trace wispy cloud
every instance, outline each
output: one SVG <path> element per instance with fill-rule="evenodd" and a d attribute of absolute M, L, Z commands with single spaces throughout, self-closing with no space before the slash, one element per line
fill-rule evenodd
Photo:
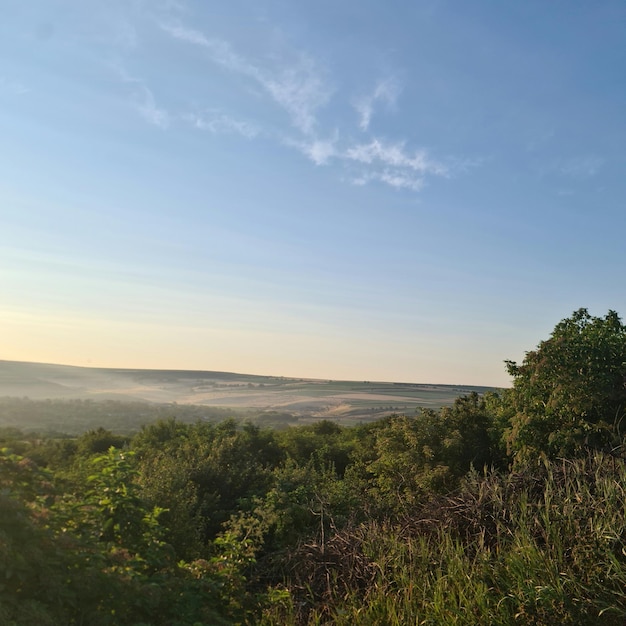
<path fill-rule="evenodd" d="M 141 116 L 149 123 L 162 129 L 168 128 L 170 123 L 170 115 L 166 110 L 158 106 L 152 93 L 144 84 L 138 84 L 135 89 L 132 97 L 135 107 Z"/>
<path fill-rule="evenodd" d="M 240 135 L 248 139 L 252 139 L 256 137 L 260 134 L 260 129 L 255 125 L 245 121 L 235 119 L 225 114 L 215 111 L 210 111 L 203 114 L 189 113 L 182 116 L 184 120 L 188 122 L 195 128 L 215 134 L 232 133 Z"/>
<path fill-rule="evenodd" d="M 376 175 L 379 180 L 397 189 L 408 189 L 414 191 L 420 191 L 423 187 L 425 183 L 423 178 L 418 177 L 396 171 L 384 170 Z"/>
<path fill-rule="evenodd" d="M 341 156 L 337 146 L 338 138 L 338 134 L 336 131 L 333 136 L 327 139 L 315 138 L 308 138 L 303 141 L 285 140 L 284 143 L 299 150 L 304 155 L 317 165 L 326 165 L 333 159 Z"/>
<path fill-rule="evenodd" d="M 409 170 L 421 174 L 428 174 L 440 176 L 447 176 L 449 172 L 447 167 L 441 163 L 430 158 L 425 150 L 420 150 L 410 153 L 405 150 L 404 142 L 393 144 L 386 144 L 375 138 L 370 143 L 354 145 L 346 150 L 345 155 L 347 159 L 370 165 L 378 163 L 398 169 Z"/>
<path fill-rule="evenodd" d="M 580 156 L 564 159 L 559 162 L 556 169 L 562 174 L 566 176 L 579 179 L 584 178 L 591 178 L 597 174 L 604 164 L 604 159 L 594 155 L 588 155 L 584 156 Z"/>
<path fill-rule="evenodd" d="M 10 79 L 5 76 L 0 76 L 0 92 L 8 93 L 12 95 L 16 95 L 20 96 L 25 94 L 30 91 L 24 84 L 18 81 Z"/>
<path fill-rule="evenodd" d="M 184 27 L 179 24 L 172 24 L 163 22 L 159 24 L 162 30 L 163 30 L 175 38 L 189 43 L 209 47 L 215 44 L 200 32 L 190 28 Z"/>
<path fill-rule="evenodd" d="M 308 135 L 314 130 L 317 123 L 316 116 L 317 111 L 327 103 L 331 94 L 318 72 L 314 62 L 303 55 L 296 66 L 284 69 L 278 75 L 262 77 L 260 81 L 264 88 L 269 92 L 276 102 L 280 105 L 290 114 L 295 126 Z"/>
<path fill-rule="evenodd" d="M 114 39 L 113 44 L 132 49 L 138 47 L 139 43 L 139 39 L 136 28 L 130 21 L 124 20 L 120 20 L 115 26 L 113 35 Z"/>
<path fill-rule="evenodd" d="M 403 142 L 393 144 L 389 144 L 379 139 L 374 139 L 368 143 L 350 145 L 341 148 L 337 131 L 330 139 L 311 139 L 306 141 L 290 143 L 317 165 L 326 165 L 333 161 L 342 163 L 352 171 L 351 182 L 357 185 L 363 185 L 373 182 L 380 182 L 397 189 L 405 189 L 417 192 L 424 187 L 426 176 L 449 177 L 453 168 L 430 157 L 426 150 L 408 151 Z"/>
<path fill-rule="evenodd" d="M 294 126 L 307 135 L 312 133 L 317 123 L 316 112 L 328 102 L 331 93 L 314 61 L 303 54 L 299 54 L 295 62 L 287 63 L 276 69 L 263 67 L 248 60 L 235 52 L 228 42 L 219 39 L 209 38 L 200 32 L 177 24 L 161 23 L 161 28 L 175 39 L 204 48 L 213 62 L 228 70 L 250 78 L 260 86 L 282 108 L 288 113 Z"/>
<path fill-rule="evenodd" d="M 389 77 L 379 82 L 372 93 L 357 100 L 354 105 L 359 115 L 359 128 L 363 131 L 368 131 L 375 106 L 379 102 L 384 104 L 389 108 L 395 106 L 397 99 L 401 92 L 401 86 L 396 77 Z"/>
<path fill-rule="evenodd" d="M 145 85 L 143 81 L 132 76 L 123 68 L 118 65 L 111 65 L 111 67 L 122 82 L 130 88 L 130 100 L 133 106 L 143 119 L 150 124 L 162 129 L 168 128 L 170 124 L 170 115 L 167 110 L 157 105 L 154 95 L 150 89 Z"/>
<path fill-rule="evenodd" d="M 357 186 L 363 186 L 373 182 L 381 182 L 396 189 L 400 190 L 404 189 L 416 192 L 421 190 L 424 186 L 425 182 L 423 178 L 419 176 L 384 169 L 380 171 L 368 171 L 362 172 L 358 175 L 350 179 L 351 183 Z"/>
<path fill-rule="evenodd" d="M 273 56 L 273 61 L 252 60 L 238 53 L 227 41 L 209 37 L 202 32 L 182 25 L 178 22 L 159 22 L 160 28 L 173 39 L 202 48 L 211 62 L 231 73 L 248 79 L 289 115 L 292 128 L 288 133 L 264 130 L 262 134 L 276 139 L 285 145 L 297 150 L 317 166 L 332 165 L 339 166 L 348 172 L 352 184 L 380 183 L 396 189 L 420 191 L 429 177 L 447 177 L 460 169 L 450 158 L 444 163 L 434 158 L 425 150 L 410 150 L 406 141 L 391 142 L 377 138 L 362 142 L 340 136 L 339 131 L 325 132 L 321 126 L 319 112 L 329 101 L 333 92 L 319 66 L 310 56 L 297 52 Z M 401 92 L 401 85 L 395 76 L 378 82 L 373 92 L 353 103 L 359 115 L 359 126 L 362 131 L 368 131 L 377 106 L 394 107 Z M 260 128 L 252 123 L 239 121 L 222 112 L 211 111 L 200 114 L 188 114 L 182 117 L 196 128 L 214 133 L 236 133 L 251 139 L 261 134 Z"/>

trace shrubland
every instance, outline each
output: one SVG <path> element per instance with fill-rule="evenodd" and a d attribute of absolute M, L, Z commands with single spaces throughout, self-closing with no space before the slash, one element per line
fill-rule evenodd
<path fill-rule="evenodd" d="M 470 394 L 439 410 L 423 410 L 414 416 L 396 415 L 347 429 L 329 421 L 279 430 L 233 421 L 185 423 L 166 418 L 124 436 L 99 427 L 76 437 L 41 437 L 6 428 L 0 435 L 0 623 L 9 625 L 108 624 L 193 626 L 219 624 L 626 624 L 626 466 L 624 462 L 622 420 L 626 403 L 626 329 L 614 311 L 599 319 L 581 309 L 565 320 L 520 363 L 506 362 L 514 386 L 499 393 Z"/>

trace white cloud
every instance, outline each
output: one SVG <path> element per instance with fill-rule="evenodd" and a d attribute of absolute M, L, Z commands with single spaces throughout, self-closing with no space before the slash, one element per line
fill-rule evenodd
<path fill-rule="evenodd" d="M 179 25 L 161 24 L 161 28 L 174 38 L 204 48 L 209 54 L 212 61 L 228 70 L 245 76 L 255 81 L 282 108 L 288 113 L 292 120 L 293 125 L 305 134 L 311 134 L 317 123 L 316 112 L 329 101 L 330 93 L 314 61 L 301 53 L 296 62 L 272 70 L 255 64 L 234 52 L 229 43 L 221 40 L 208 38 L 201 32 Z"/>
<path fill-rule="evenodd" d="M 328 141 L 316 140 L 310 144 L 308 153 L 310 158 L 318 165 L 324 164 L 335 155 L 335 147 L 334 142 Z"/>
<path fill-rule="evenodd" d="M 287 145 L 295 147 L 317 165 L 324 165 L 334 160 L 353 170 L 350 179 L 351 184 L 362 186 L 374 182 L 380 182 L 397 189 L 420 191 L 424 186 L 426 176 L 435 176 L 446 177 L 450 175 L 450 169 L 445 165 L 431 158 L 424 149 L 410 153 L 406 151 L 403 143 L 388 145 L 377 139 L 367 144 L 357 144 L 341 149 L 339 145 L 339 135 L 337 131 L 331 139 L 321 139 L 317 138 L 303 142 L 287 141 Z"/>
<path fill-rule="evenodd" d="M 446 177 L 449 173 L 447 167 L 441 163 L 431 159 L 424 150 L 416 151 L 412 154 L 406 153 L 403 142 L 386 145 L 377 138 L 366 144 L 358 144 L 345 150 L 345 158 L 354 161 L 370 165 L 378 163 L 400 169 L 406 169 L 423 174 L 428 174 Z"/>
<path fill-rule="evenodd" d="M 366 132 L 369 128 L 375 105 L 377 102 L 381 102 L 389 108 L 395 106 L 398 97 L 401 91 L 401 86 L 396 78 L 391 77 L 379 82 L 372 93 L 358 100 L 355 104 L 355 108 L 359 114 L 359 128 Z"/>
<path fill-rule="evenodd" d="M 400 190 L 404 189 L 416 192 L 421 190 L 425 184 L 424 178 L 416 174 L 404 173 L 387 169 L 379 171 L 369 171 L 361 173 L 350 181 L 353 185 L 360 186 L 364 186 L 373 182 L 381 182 L 396 189 Z"/>
<path fill-rule="evenodd" d="M 319 112 L 331 98 L 331 91 L 318 65 L 307 55 L 289 52 L 287 62 L 284 55 L 273 55 L 281 61 L 261 61 L 241 56 L 227 41 L 208 37 L 200 31 L 172 22 L 160 23 L 161 29 L 174 39 L 204 49 L 210 61 L 231 73 L 248 79 L 270 97 L 272 101 L 288 114 L 292 125 L 300 135 L 285 138 L 284 134 L 274 133 L 274 137 L 285 145 L 297 150 L 317 166 L 335 164 L 347 171 L 353 184 L 363 185 L 377 182 L 394 188 L 417 192 L 422 189 L 428 177 L 449 177 L 452 170 L 459 171 L 460 166 L 448 158 L 445 164 L 435 159 L 425 150 L 409 150 L 405 141 L 390 142 L 375 138 L 367 142 L 340 141 L 339 130 L 328 136 L 320 127 Z M 353 104 L 359 114 L 359 127 L 364 131 L 368 130 L 377 105 L 393 108 L 401 91 L 401 86 L 395 77 L 379 81 L 372 93 Z M 186 114 L 183 118 L 197 128 L 214 133 L 233 132 L 249 138 L 255 138 L 261 131 L 253 124 L 236 120 L 226 114 L 218 112 L 206 112 L 202 114 Z"/>
<path fill-rule="evenodd" d="M 193 113 L 182 115 L 183 119 L 192 124 L 195 128 L 215 134 L 230 133 L 238 134 L 248 139 L 252 139 L 259 135 L 260 129 L 253 124 L 239 120 L 218 112 L 209 112 L 203 115 Z"/>
<path fill-rule="evenodd" d="M 208 53 L 212 61 L 230 71 L 244 75 L 254 79 L 258 82 L 262 82 L 259 71 L 255 66 L 233 51 L 231 46 L 228 42 L 218 39 L 211 39 L 206 37 L 202 32 L 176 24 L 162 23 L 160 25 L 161 29 L 177 40 L 204 48 Z"/>
<path fill-rule="evenodd" d="M 413 176 L 395 171 L 385 170 L 377 175 L 377 178 L 381 181 L 397 189 L 408 189 L 414 191 L 420 191 L 424 185 L 424 178 Z"/>
<path fill-rule="evenodd" d="M 189 43 L 208 47 L 211 46 L 211 41 L 204 36 L 201 32 L 178 25 L 165 23 L 160 23 L 160 28 L 175 38 Z"/>
<path fill-rule="evenodd" d="M 284 69 L 277 76 L 267 76 L 259 80 L 264 88 L 271 94 L 275 101 L 289 113 L 295 126 L 305 133 L 310 134 L 314 129 L 317 123 L 316 116 L 317 110 L 328 102 L 330 94 L 311 59 L 303 56 L 296 66 Z"/>
<path fill-rule="evenodd" d="M 337 148 L 338 135 L 337 133 L 329 139 L 323 139 L 315 138 L 301 142 L 295 141 L 284 141 L 288 145 L 296 148 L 317 165 L 327 165 L 331 159 L 339 156 Z"/>
<path fill-rule="evenodd" d="M 136 87 L 133 96 L 135 107 L 142 117 L 149 123 L 163 129 L 168 128 L 170 121 L 170 117 L 168 112 L 162 108 L 158 107 L 152 93 L 145 85 L 141 84 Z"/>

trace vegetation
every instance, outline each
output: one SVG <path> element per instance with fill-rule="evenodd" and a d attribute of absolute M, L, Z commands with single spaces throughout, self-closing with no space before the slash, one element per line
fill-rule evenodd
<path fill-rule="evenodd" d="M 0 431 L 0 623 L 9 625 L 108 624 L 191 626 L 221 624 L 305 625 L 338 624 L 624 624 L 626 620 L 626 464 L 622 455 L 626 332 L 615 312 L 597 319 L 582 309 L 557 325 L 551 337 L 527 354 L 522 364 L 507 363 L 515 383 L 509 391 L 461 396 L 451 407 L 423 410 L 414 416 L 398 415 L 347 428 L 329 421 L 277 430 L 232 420 L 186 422 L 164 418 L 131 435 L 95 428 L 77 437 L 39 436 L 8 428 Z"/>
<path fill-rule="evenodd" d="M 509 361 L 507 367 L 514 380 L 514 386 L 508 398 L 513 412 L 509 442 L 514 450 L 533 454 L 544 452 L 550 455 L 570 456 L 590 447 L 608 449 L 622 444 L 621 424 L 626 407 L 626 328 L 615 311 L 609 311 L 604 318 L 592 317 L 586 309 L 580 309 L 570 317 L 560 322 L 549 339 L 540 343 L 536 350 L 527 353 L 522 365 Z"/>
<path fill-rule="evenodd" d="M 75 398 L 53 399 L 33 399 L 26 397 L 16 397 L 6 396 L 0 398 L 0 427 L 8 428 L 13 427 L 27 433 L 37 433 L 47 437 L 67 435 L 77 436 L 89 430 L 96 430 L 104 425 L 115 433 L 128 435 L 137 433 L 143 425 L 175 416 L 178 421 L 192 424 L 198 421 L 218 422 L 233 417 L 243 420 L 259 422 L 275 427 L 297 421 L 292 414 L 265 411 L 237 410 L 220 407 L 167 403 L 150 403 L 141 401 L 99 400 Z"/>

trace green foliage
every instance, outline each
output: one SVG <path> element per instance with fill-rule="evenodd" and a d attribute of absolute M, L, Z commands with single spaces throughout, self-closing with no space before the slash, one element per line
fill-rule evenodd
<path fill-rule="evenodd" d="M 117 435 L 99 426 L 97 429 L 93 429 L 81 435 L 76 441 L 77 453 L 83 456 L 90 456 L 94 454 L 101 454 L 107 452 L 111 447 L 121 449 L 128 443 L 128 437 Z"/>
<path fill-rule="evenodd" d="M 437 411 L 424 408 L 417 417 L 394 416 L 368 427 L 368 440 L 361 443 L 359 463 L 346 474 L 353 478 L 360 466 L 360 475 L 372 510 L 379 514 L 394 515 L 409 513 L 433 493 L 444 493 L 454 488 L 460 479 L 473 467 L 481 469 L 502 464 L 502 453 L 499 446 L 501 434 L 495 423 L 494 414 L 498 400 L 496 396 L 481 397 L 474 393 L 457 399 L 452 407 L 445 407 Z"/>
<path fill-rule="evenodd" d="M 392 417 L 385 426 L 377 430 L 374 445 L 375 455 L 372 461 L 367 464 L 366 469 L 372 476 L 372 491 L 370 495 L 374 502 L 383 506 L 382 512 L 405 513 L 421 502 L 432 490 L 441 491 L 452 484 L 453 479 L 450 469 L 446 463 L 448 446 L 457 446 L 455 435 L 447 430 L 447 419 L 440 419 L 439 413 L 426 409 L 417 419 L 404 416 Z"/>
<path fill-rule="evenodd" d="M 16 427 L 25 432 L 44 434 L 48 437 L 55 437 L 61 434 L 77 436 L 91 430 L 96 430 L 105 425 L 110 430 L 118 434 L 127 435 L 135 434 L 146 424 L 175 417 L 183 424 L 193 424 L 200 420 L 216 423 L 235 416 L 245 419 L 262 419 L 264 414 L 256 411 L 201 405 L 193 405 L 170 403 L 153 403 L 137 401 L 79 399 L 50 399 L 40 400 L 24 397 L 12 397 L 2 396 L 0 400 L 0 425 L 4 427 Z"/>
<path fill-rule="evenodd" d="M 463 476 L 471 467 L 481 471 L 486 468 L 506 466 L 505 452 L 502 446 L 502 427 L 498 419 L 500 410 L 501 400 L 498 394 L 491 392 L 481 396 L 473 392 L 468 395 L 459 397 L 451 408 L 443 407 L 440 412 L 442 417 L 450 420 L 450 430 L 455 433 L 458 443 L 455 449 L 449 448 L 448 462 L 456 476 Z"/>
<path fill-rule="evenodd" d="M 507 367 L 514 380 L 514 386 L 505 397 L 512 414 L 512 426 L 508 438 L 511 448 L 521 458 L 544 453 L 550 456 L 570 456 L 582 453 L 588 448 L 603 448 L 622 444 L 620 426 L 626 410 L 626 327 L 615 312 L 611 311 L 603 318 L 591 316 L 586 309 L 581 309 L 557 325 L 549 339 L 540 343 L 536 350 L 527 353 L 522 365 L 507 361 Z"/>
<path fill-rule="evenodd" d="M 251 561 L 248 547 L 223 537 L 214 543 L 211 560 L 176 561 L 174 551 L 162 541 L 163 531 L 159 523 L 160 511 L 146 504 L 141 497 L 132 455 L 112 448 L 105 454 L 92 460 L 93 470 L 86 498 L 59 494 L 52 482 L 54 476 L 38 468 L 31 460 L 4 452 L 0 456 L 0 623 L 21 626 L 40 624 L 88 624 L 110 626 L 121 624 L 148 624 L 158 626 L 190 626 L 200 624 L 230 624 L 243 620 L 249 611 L 243 572 Z"/>
<path fill-rule="evenodd" d="M 100 541 L 108 543 L 118 549 L 123 549 L 134 553 L 136 560 L 141 560 L 149 567 L 158 567 L 163 565 L 164 555 L 160 549 L 164 547 L 159 519 L 164 510 L 158 507 L 150 507 L 140 496 L 140 488 L 136 481 L 138 473 L 133 464 L 133 451 L 118 451 L 112 447 L 106 453 L 92 459 L 91 463 L 95 472 L 87 478 L 90 488 L 85 499 L 83 508 L 87 513 L 87 521 L 94 525 L 89 531 Z"/>
<path fill-rule="evenodd" d="M 289 457 L 300 464 L 306 464 L 312 461 L 320 468 L 331 464 L 337 473 L 342 477 L 350 461 L 350 456 L 354 447 L 354 443 L 351 438 L 353 429 L 347 429 L 329 420 L 323 420 L 314 424 L 297 427 L 292 427 L 277 433 L 277 439 L 279 444 Z"/>
<path fill-rule="evenodd" d="M 233 421 L 186 424 L 172 418 L 148 425 L 130 439 L 99 427 L 76 438 L 43 438 L 6 429 L 0 436 L 5 449 L 0 452 L 0 623 L 15 626 L 47 625 L 142 626 L 381 624 L 622 624 L 626 622 L 626 460 L 622 459 L 620 426 L 625 404 L 626 329 L 614 312 L 596 319 L 582 309 L 556 326 L 554 333 L 520 364 L 507 363 L 515 385 L 500 395 L 472 393 L 439 410 L 425 409 L 415 416 L 393 415 L 375 422 L 349 428 L 327 421 L 275 431 Z M 505 439 L 516 456 L 512 471 L 503 444 Z"/>
<path fill-rule="evenodd" d="M 6 450 L 1 450 L 0 458 L 0 623 L 24 625 L 74 623 L 68 616 L 68 606 L 76 603 L 78 595 L 73 573 L 73 568 L 80 568 L 85 583 L 89 580 L 89 575 L 82 567 L 85 563 L 81 554 L 73 552 L 74 542 L 66 542 L 61 535 L 61 526 L 53 516 L 50 506 L 54 501 L 55 492 L 51 474 L 39 468 L 32 460 L 12 454 Z"/>
<path fill-rule="evenodd" d="M 263 502 L 263 508 L 274 522 L 270 529 L 268 542 L 274 550 L 296 544 L 301 537 L 318 537 L 323 542 L 332 531 L 342 527 L 357 514 L 360 503 L 359 493 L 353 489 L 350 481 L 340 479 L 331 463 L 324 467 L 316 466 L 315 462 L 311 461 L 305 465 L 300 465 L 290 459 L 285 465 L 275 471 L 274 487 L 268 492 Z"/>
<path fill-rule="evenodd" d="M 238 425 L 232 419 L 218 424 L 201 423 L 186 425 L 170 420 L 145 427 L 133 440 L 133 447 L 137 452 L 139 477 L 145 497 L 154 505 L 167 510 L 162 517 L 166 529 L 166 538 L 181 556 L 190 558 L 194 555 L 204 555 L 203 547 L 217 536 L 231 516 L 250 507 L 254 498 L 264 495 L 271 484 L 273 468 L 279 464 L 283 455 L 275 441 L 273 432 L 251 424 Z"/>

